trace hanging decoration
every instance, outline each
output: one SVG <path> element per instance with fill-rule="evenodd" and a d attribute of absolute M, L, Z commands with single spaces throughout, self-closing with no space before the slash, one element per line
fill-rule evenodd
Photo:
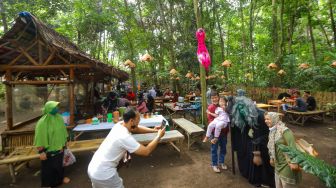
<path fill-rule="evenodd" d="M 331 65 L 331 67 L 336 68 L 336 61 L 334 61 Z"/>
<path fill-rule="evenodd" d="M 230 60 L 225 60 L 222 64 L 223 67 L 227 67 L 227 68 L 232 66 L 232 64 Z"/>
<path fill-rule="evenodd" d="M 135 67 L 135 65 L 131 60 L 127 59 L 124 63 L 124 65 L 128 67 L 133 68 Z"/>
<path fill-rule="evenodd" d="M 192 78 L 193 76 L 193 72 L 192 74 L 189 70 L 188 73 L 184 76 L 187 78 Z"/>
<path fill-rule="evenodd" d="M 153 60 L 153 57 L 151 56 L 147 53 L 143 55 L 140 59 L 142 61 L 149 62 Z"/>
<path fill-rule="evenodd" d="M 225 76 L 223 75 L 222 74 L 221 79 L 225 79 Z"/>
<path fill-rule="evenodd" d="M 196 80 L 200 80 L 200 77 L 198 76 L 194 79 Z"/>
<path fill-rule="evenodd" d="M 174 75 L 178 73 L 177 72 L 174 68 L 170 70 L 170 74 Z"/>
<path fill-rule="evenodd" d="M 271 63 L 268 65 L 268 69 L 274 70 L 278 68 L 278 67 L 275 63 Z"/>
<path fill-rule="evenodd" d="M 309 68 L 309 64 L 305 63 L 303 63 L 299 65 L 300 70 L 301 69 L 305 69 Z"/>
<path fill-rule="evenodd" d="M 282 69 L 280 70 L 279 70 L 277 74 L 280 76 L 283 76 L 287 73 Z"/>
<path fill-rule="evenodd" d="M 204 30 L 203 28 L 199 28 L 196 33 L 196 36 L 198 43 L 197 55 L 199 63 L 203 64 L 202 65 L 205 69 L 207 72 L 209 69 L 210 64 L 211 66 L 211 61 L 210 56 L 206 47 L 205 42 L 206 35 Z"/>
<path fill-rule="evenodd" d="M 179 80 L 180 80 L 180 77 L 177 77 L 174 79 Z"/>

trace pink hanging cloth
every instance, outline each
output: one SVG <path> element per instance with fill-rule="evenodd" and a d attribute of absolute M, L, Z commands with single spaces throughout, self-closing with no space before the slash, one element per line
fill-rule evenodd
<path fill-rule="evenodd" d="M 210 56 L 206 47 L 205 43 L 205 39 L 206 35 L 204 30 L 203 28 L 199 28 L 196 32 L 196 37 L 198 42 L 198 46 L 197 53 L 198 60 L 204 67 L 207 72 L 209 69 L 210 64 L 211 66 L 211 61 Z"/>

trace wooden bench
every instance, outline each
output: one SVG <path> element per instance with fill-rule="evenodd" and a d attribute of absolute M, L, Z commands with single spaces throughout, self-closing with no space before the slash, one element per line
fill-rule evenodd
<path fill-rule="evenodd" d="M 6 157 L 0 160 L 0 165 L 6 164 L 8 165 L 10 174 L 12 178 L 12 182 L 15 183 L 16 181 L 16 175 L 20 168 L 21 168 L 25 165 L 27 165 L 30 160 L 39 159 L 39 155 L 35 147 L 31 146 L 27 146 L 23 147 L 18 147 Z M 91 140 L 86 140 L 70 142 L 68 147 L 73 153 L 77 153 L 87 151 L 93 151 L 97 150 L 104 139 L 95 139 Z M 174 142 L 177 142 L 181 144 L 184 137 L 180 132 L 176 130 L 166 131 L 166 133 L 159 143 L 168 143 L 172 145 L 174 149 L 176 149 L 180 154 L 180 148 L 175 145 Z M 151 142 L 157 135 L 157 133 L 148 133 L 144 134 L 133 134 L 134 138 L 140 143 L 145 145 Z"/>
<path fill-rule="evenodd" d="M 179 119 L 174 119 L 172 120 L 176 128 L 176 126 L 178 126 L 182 129 L 183 129 L 187 136 L 188 140 L 188 150 L 189 150 L 191 145 L 197 141 L 195 139 L 200 136 L 204 133 L 204 130 L 202 128 L 188 120 L 184 118 L 177 118 Z"/>
<path fill-rule="evenodd" d="M 291 123 L 303 126 L 306 121 L 310 118 L 312 118 L 315 120 L 317 120 L 323 122 L 325 118 L 325 114 L 326 112 L 322 110 L 309 111 L 305 112 L 301 112 L 290 110 L 288 111 L 286 111 L 285 115 L 287 118 L 289 123 Z"/>

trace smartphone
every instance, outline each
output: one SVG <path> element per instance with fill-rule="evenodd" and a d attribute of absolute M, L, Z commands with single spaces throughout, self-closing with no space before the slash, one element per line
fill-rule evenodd
<path fill-rule="evenodd" d="M 161 127 L 161 129 L 164 129 L 166 126 L 167 121 L 166 120 L 162 120 Z"/>

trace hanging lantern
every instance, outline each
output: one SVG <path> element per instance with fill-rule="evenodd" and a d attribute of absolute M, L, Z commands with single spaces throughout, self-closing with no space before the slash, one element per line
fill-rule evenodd
<path fill-rule="evenodd" d="M 300 70 L 301 69 L 305 69 L 309 68 L 309 64 L 305 63 L 303 63 L 299 65 Z"/>
<path fill-rule="evenodd" d="M 272 69 L 273 70 L 278 68 L 278 67 L 275 63 L 271 63 L 268 65 L 268 69 Z"/>
<path fill-rule="evenodd" d="M 193 76 L 193 75 L 189 70 L 188 73 L 184 76 L 187 78 L 192 78 Z"/>
<path fill-rule="evenodd" d="M 142 61 L 144 61 L 149 62 L 153 60 L 153 57 L 151 56 L 147 53 L 143 55 L 140 59 Z"/>
<path fill-rule="evenodd" d="M 222 64 L 222 66 L 227 67 L 231 67 L 232 66 L 232 62 L 231 64 L 230 60 L 225 60 Z"/>
<path fill-rule="evenodd" d="M 198 76 L 194 79 L 196 80 L 200 80 L 200 77 Z"/>
<path fill-rule="evenodd" d="M 196 79 L 193 77 L 190 79 L 193 81 Z"/>
<path fill-rule="evenodd" d="M 127 59 L 124 63 L 125 66 L 128 66 L 133 63 L 131 60 Z"/>
<path fill-rule="evenodd" d="M 131 68 L 135 68 L 136 64 L 135 66 L 135 63 L 130 63 L 129 66 Z"/>
<path fill-rule="evenodd" d="M 223 79 L 225 79 L 225 76 L 223 75 L 220 77 Z"/>
<path fill-rule="evenodd" d="M 170 70 L 170 74 L 175 75 L 177 72 L 174 68 Z"/>
<path fill-rule="evenodd" d="M 286 72 L 282 69 L 280 70 L 279 70 L 277 74 L 280 76 L 282 76 L 286 74 Z"/>
<path fill-rule="evenodd" d="M 335 61 L 330 65 L 334 68 L 336 68 L 336 61 Z"/>
<path fill-rule="evenodd" d="M 176 80 L 180 80 L 180 78 L 178 77 L 176 77 Z"/>

